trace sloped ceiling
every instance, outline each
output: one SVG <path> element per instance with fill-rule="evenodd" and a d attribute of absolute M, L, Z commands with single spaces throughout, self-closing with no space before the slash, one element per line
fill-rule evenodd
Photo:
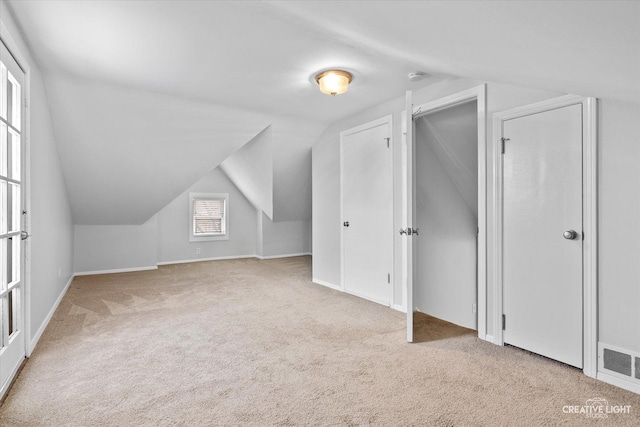
<path fill-rule="evenodd" d="M 108 85 L 58 78 L 50 78 L 47 85 L 51 108 L 58 148 L 75 224 L 142 224 L 193 183 L 267 127 L 271 121 L 266 117 L 235 109 L 190 101 Z"/>
<path fill-rule="evenodd" d="M 429 144 L 438 161 L 471 212 L 478 217 L 478 193 L 477 184 L 478 178 L 477 145 L 477 105 L 474 101 L 443 110 L 420 117 L 416 124 L 418 143 L 424 143 Z"/>
<path fill-rule="evenodd" d="M 221 168 L 229 178 L 238 187 L 253 206 L 262 211 L 271 219 L 273 219 L 273 142 L 271 126 L 267 128 L 220 164 Z"/>
<path fill-rule="evenodd" d="M 297 1 L 293 2 L 214 1 L 76 1 L 8 1 L 8 5 L 44 74 L 75 222 L 85 224 L 139 224 L 264 129 L 272 125 L 273 147 L 273 212 L 275 220 L 300 219 L 310 216 L 310 147 L 325 125 L 403 94 L 406 89 L 415 89 L 457 76 L 640 103 L 640 2 L 592 1 L 551 2 L 435 1 Z M 321 94 L 312 79 L 317 70 L 338 66 L 353 72 L 355 78 L 348 93 L 334 98 Z M 407 82 L 407 74 L 418 69 L 433 75 L 418 84 Z"/>

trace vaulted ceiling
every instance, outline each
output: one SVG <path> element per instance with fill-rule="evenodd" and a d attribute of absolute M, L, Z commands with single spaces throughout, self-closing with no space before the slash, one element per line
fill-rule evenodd
<path fill-rule="evenodd" d="M 75 223 L 90 224 L 141 224 L 190 185 L 269 127 L 273 180 L 273 215 L 275 220 L 301 219 L 310 215 L 310 148 L 326 125 L 414 89 L 457 76 L 639 103 L 640 91 L 640 2 L 590 1 L 545 2 L 441 1 L 293 1 L 289 2 L 219 1 L 51 1 L 11 1 L 7 2 L 43 72 Z M 345 68 L 355 74 L 349 93 L 333 98 L 319 93 L 312 77 L 317 71 L 330 67 Z M 231 169 L 246 167 L 246 160 L 227 163 L 228 175 L 247 176 L 246 171 Z M 418 84 L 407 81 L 407 73 L 420 70 L 432 75 Z M 246 187 L 245 192 L 259 194 L 259 189 Z"/>

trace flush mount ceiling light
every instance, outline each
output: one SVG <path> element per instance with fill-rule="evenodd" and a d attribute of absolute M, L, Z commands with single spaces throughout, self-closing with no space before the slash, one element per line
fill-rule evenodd
<path fill-rule="evenodd" d="M 315 79 L 319 86 L 321 92 L 333 96 L 347 92 L 349 85 L 353 78 L 352 74 L 346 71 L 340 70 L 327 70 L 316 75 Z"/>

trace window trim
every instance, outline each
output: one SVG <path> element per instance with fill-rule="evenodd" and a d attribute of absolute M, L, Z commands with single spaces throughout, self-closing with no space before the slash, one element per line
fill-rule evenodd
<path fill-rule="evenodd" d="M 189 242 L 197 242 L 212 241 L 229 240 L 229 193 L 203 193 L 189 192 L 189 219 L 188 223 L 189 231 L 188 229 Z M 220 235 L 198 236 L 194 235 L 194 220 L 193 205 L 194 199 L 207 199 L 224 200 L 224 214 L 223 214 L 225 229 L 225 233 Z"/>

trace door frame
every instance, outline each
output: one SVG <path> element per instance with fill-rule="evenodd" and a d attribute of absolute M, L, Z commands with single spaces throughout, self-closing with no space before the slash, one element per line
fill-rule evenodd
<path fill-rule="evenodd" d="M 393 135 L 393 115 L 389 115 L 370 121 L 361 125 L 340 132 L 340 143 L 339 147 L 340 153 L 339 157 L 340 161 L 339 169 L 340 171 L 340 263 L 340 291 L 347 293 L 345 283 L 344 237 L 344 225 L 343 194 L 344 174 L 343 155 L 344 137 L 386 124 L 389 126 L 389 149 L 390 155 L 393 155 L 394 140 Z M 388 306 L 393 306 L 394 302 L 394 296 L 395 282 L 393 273 L 395 264 L 395 254 L 392 246 L 390 249 L 391 257 L 389 288 L 389 301 Z M 388 178 L 392 188 L 391 197 L 389 204 L 393 207 L 393 188 L 394 166 L 393 158 L 391 162 L 390 174 Z M 395 213 L 392 209 L 392 217 L 389 232 L 392 237 L 391 241 L 394 241 L 393 229 L 395 222 Z M 360 295 L 355 295 L 361 297 Z"/>
<path fill-rule="evenodd" d="M 493 168 L 494 184 L 492 190 L 493 210 L 493 239 L 494 298 L 492 318 L 493 322 L 493 342 L 498 345 L 504 345 L 502 325 L 503 303 L 503 161 L 501 150 L 501 139 L 503 135 L 503 122 L 508 120 L 578 104 L 582 105 L 582 146 L 583 168 L 582 179 L 583 201 L 583 297 L 583 371 L 587 376 L 595 378 L 597 370 L 597 222 L 597 102 L 595 98 L 572 95 L 567 95 L 496 113 L 493 116 L 493 137 L 491 143 L 493 155 Z"/>
<path fill-rule="evenodd" d="M 426 103 L 411 107 L 413 119 L 476 100 L 477 105 L 478 183 L 478 236 L 477 259 L 477 332 L 480 339 L 487 340 L 487 219 L 487 173 L 486 98 L 486 84 L 482 84 Z M 410 210 L 414 210 L 415 185 L 411 184 L 412 194 L 408 194 L 407 180 L 415 181 L 415 139 L 410 131 L 412 141 L 407 141 L 407 112 L 411 106 L 407 105 L 406 109 L 402 113 L 402 128 L 403 146 L 402 167 L 404 171 L 408 171 L 407 176 L 403 175 L 402 196 L 404 213 L 402 218 L 413 218 L 414 214 L 408 215 Z M 407 259 L 403 262 L 412 270 L 403 275 L 404 300 L 406 301 L 407 321 L 407 341 L 412 343 L 412 327 L 409 323 L 410 313 L 413 313 L 412 301 L 413 289 L 413 279 L 415 275 L 415 261 Z M 408 251 L 404 250 L 407 245 L 403 245 L 403 250 L 407 257 L 412 257 L 415 251 Z M 403 227 L 410 227 L 414 224 L 403 224 Z M 410 100 L 410 92 L 406 98 Z"/>
<path fill-rule="evenodd" d="M 24 208 L 27 212 L 21 220 L 22 231 L 31 231 L 31 152 L 30 154 L 31 140 L 30 113 L 29 104 L 31 89 L 31 72 L 29 64 L 16 42 L 11 35 L 4 23 L 0 20 L 0 38 L 24 73 L 21 104 L 23 101 L 22 128 L 21 139 L 24 170 L 23 171 L 22 194 Z M 22 285 L 24 296 L 21 302 L 22 306 L 20 312 L 24 317 L 21 322 L 23 327 L 25 357 L 29 358 L 33 350 L 31 339 L 31 241 L 26 238 L 23 242 L 23 258 Z M 21 365 L 18 365 L 10 377 L 15 377 Z M 2 388 L 0 392 L 0 398 L 5 395 L 8 389 Z M 6 385 L 12 384 L 9 380 Z"/>

